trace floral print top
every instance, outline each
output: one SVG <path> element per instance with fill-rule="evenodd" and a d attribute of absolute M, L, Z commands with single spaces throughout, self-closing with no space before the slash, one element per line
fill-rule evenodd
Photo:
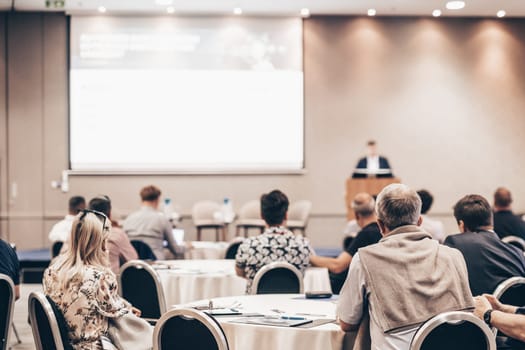
<path fill-rule="evenodd" d="M 44 291 L 57 305 L 63 314 L 69 329 L 69 337 L 74 350 L 101 350 L 100 336 L 107 336 L 109 318 L 117 318 L 131 311 L 131 305 L 118 295 L 118 287 L 115 276 L 111 270 L 98 267 L 90 266 L 84 271 L 84 276 L 71 280 L 68 287 L 63 289 L 58 279 L 57 266 L 52 265 L 45 271 L 43 281 Z"/>
<path fill-rule="evenodd" d="M 303 273 L 309 263 L 310 249 L 308 240 L 301 236 L 297 236 L 283 227 L 270 227 L 265 232 L 260 235 L 246 239 L 239 247 L 236 257 L 236 267 L 244 269 L 246 278 L 248 279 L 246 292 L 249 294 L 251 289 L 251 285 L 257 271 L 264 266 L 273 262 L 280 261 L 287 262 L 293 265 Z"/>

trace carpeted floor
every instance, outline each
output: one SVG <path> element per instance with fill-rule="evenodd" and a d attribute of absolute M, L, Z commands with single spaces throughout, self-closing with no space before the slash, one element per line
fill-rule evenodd
<path fill-rule="evenodd" d="M 13 350 L 36 350 L 31 329 L 31 328 L 28 322 L 28 303 L 27 303 L 29 294 L 33 291 L 42 291 L 42 287 L 41 284 L 22 284 L 20 287 L 21 294 L 20 299 L 16 302 L 13 320 L 21 340 L 20 344 L 16 344 L 16 338 L 12 330 L 10 334 L 9 341 L 10 348 Z"/>

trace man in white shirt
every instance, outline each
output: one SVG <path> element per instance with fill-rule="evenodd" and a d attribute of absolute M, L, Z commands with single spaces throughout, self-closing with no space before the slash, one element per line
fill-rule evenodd
<path fill-rule="evenodd" d="M 376 141 L 370 140 L 367 144 L 367 156 L 360 159 L 353 174 L 352 178 L 362 178 L 370 176 L 385 177 L 391 177 L 393 176 L 390 165 L 387 158 L 383 157 L 378 154 L 377 149 Z"/>
<path fill-rule="evenodd" d="M 59 242 L 67 242 L 71 231 L 72 225 L 74 218 L 79 212 L 81 210 L 86 208 L 86 202 L 84 197 L 80 196 L 74 196 L 69 199 L 68 212 L 64 219 L 56 223 L 52 228 L 49 234 L 49 239 L 52 243 Z"/>
<path fill-rule="evenodd" d="M 432 235 L 432 237 L 442 243 L 446 237 L 445 236 L 444 226 L 442 222 L 438 220 L 432 219 L 425 214 L 430 210 L 433 202 L 433 197 L 429 191 L 425 190 L 419 190 L 417 192 L 421 199 L 422 203 L 421 216 L 423 220 L 421 227 L 426 231 Z"/>

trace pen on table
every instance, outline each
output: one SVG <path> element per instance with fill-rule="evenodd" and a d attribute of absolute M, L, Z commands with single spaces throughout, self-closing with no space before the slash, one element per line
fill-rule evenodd
<path fill-rule="evenodd" d="M 322 314 L 318 314 L 302 313 L 297 313 L 297 315 L 306 316 L 321 317 L 325 317 L 328 315 Z"/>
<path fill-rule="evenodd" d="M 306 318 L 305 317 L 291 316 L 284 316 L 284 315 L 280 317 L 281 319 L 286 320 L 306 320 Z"/>

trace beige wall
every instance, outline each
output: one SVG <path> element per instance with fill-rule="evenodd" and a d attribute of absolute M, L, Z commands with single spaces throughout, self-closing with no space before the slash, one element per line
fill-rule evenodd
<path fill-rule="evenodd" d="M 311 199 L 314 205 L 308 234 L 316 246 L 339 246 L 344 222 L 344 181 L 363 152 L 363 144 L 370 138 L 377 138 L 382 153 L 389 157 L 396 174 L 411 186 L 429 188 L 436 196 L 434 213 L 445 221 L 449 231 L 455 230 L 450 208 L 462 194 L 474 192 L 489 196 L 498 185 L 510 186 L 515 195 L 517 209 L 525 212 L 525 188 L 521 181 L 525 174 L 522 152 L 525 148 L 525 40 L 522 35 L 525 30 L 525 20 L 446 19 L 315 17 L 305 21 L 305 150 L 307 171 L 304 175 L 168 176 L 74 176 L 70 178 L 70 193 L 64 194 L 50 187 L 51 180 L 59 180 L 61 171 L 67 167 L 67 20 L 63 15 L 15 13 L 7 15 L 7 27 L 2 26 L 5 16 L 0 18 L 0 103 L 7 100 L 7 112 L 0 107 L 0 202 L 2 234 L 23 248 L 36 248 L 46 244 L 47 231 L 56 218 L 64 213 L 68 197 L 74 194 L 93 195 L 105 193 L 112 197 L 117 214 L 124 214 L 138 207 L 138 189 L 145 184 L 156 183 L 188 215 L 195 200 L 232 198 L 236 207 L 268 190 L 281 187 L 292 200 Z M 18 183 L 18 198 L 10 199 L 7 192 L 13 182 Z M 189 219 L 183 225 L 194 235 Z M 2 75 L 7 56 L 7 78 Z M 3 49 L 2 40 L 7 40 L 7 54 Z"/>

